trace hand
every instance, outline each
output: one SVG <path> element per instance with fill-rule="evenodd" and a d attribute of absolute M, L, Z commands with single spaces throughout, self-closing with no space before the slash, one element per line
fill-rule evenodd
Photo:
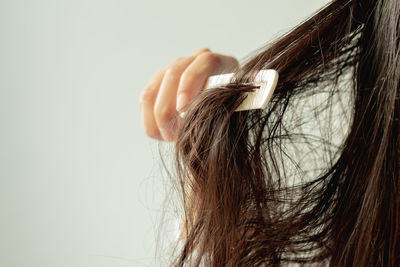
<path fill-rule="evenodd" d="M 238 62 L 234 57 L 213 53 L 208 48 L 204 48 L 197 51 L 189 57 L 185 57 L 178 58 L 170 64 L 163 68 L 154 75 L 144 89 L 140 98 L 140 104 L 145 132 L 150 137 L 167 141 L 173 141 L 175 134 L 178 117 L 176 111 L 180 110 L 192 100 L 204 87 L 209 76 L 224 73 L 233 72 L 238 66 Z"/>

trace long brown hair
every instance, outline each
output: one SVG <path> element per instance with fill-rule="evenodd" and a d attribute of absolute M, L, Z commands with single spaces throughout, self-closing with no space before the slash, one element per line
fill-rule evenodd
<path fill-rule="evenodd" d="M 237 72 L 231 83 L 225 86 L 204 91 L 188 105 L 185 117 L 180 126 L 176 146 L 176 168 L 183 195 L 185 213 L 183 230 L 184 244 L 173 266 L 280 266 L 292 263 L 339 266 L 400 266 L 399 122 L 400 102 L 400 0 L 335 0 L 299 26 L 249 59 Z M 271 101 L 265 110 L 233 112 L 249 91 L 258 89 L 250 84 L 258 69 L 277 69 L 280 75 L 279 83 Z M 307 109 L 305 103 L 317 95 L 325 97 L 317 105 Z M 345 136 L 339 143 L 333 131 L 341 127 Z M 307 129 L 307 120 L 320 125 L 320 129 Z M 348 119 L 348 128 L 338 123 Z M 338 106 L 343 105 L 342 113 L 337 113 Z"/>

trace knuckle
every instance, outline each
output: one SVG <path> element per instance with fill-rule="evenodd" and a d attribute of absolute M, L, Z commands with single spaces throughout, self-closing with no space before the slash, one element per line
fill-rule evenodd
<path fill-rule="evenodd" d="M 203 47 L 199 49 L 198 52 L 198 53 L 202 54 L 200 53 L 211 52 L 211 50 L 210 49 L 206 47 Z"/>
<path fill-rule="evenodd" d="M 184 57 L 179 57 L 177 58 L 170 63 L 167 68 L 168 69 L 174 68 L 178 68 L 179 66 L 185 59 Z"/>
<path fill-rule="evenodd" d="M 154 110 L 154 112 L 155 118 L 158 124 L 161 125 L 165 124 L 172 119 L 175 113 L 175 110 L 165 107 L 158 107 L 156 106 Z"/>
<path fill-rule="evenodd" d="M 171 78 L 179 78 L 180 68 L 178 65 L 172 65 L 166 70 L 165 75 L 166 76 L 167 76 Z"/>
<path fill-rule="evenodd" d="M 143 91 L 139 98 L 139 103 L 141 107 L 145 105 L 149 104 L 153 102 L 155 98 L 155 91 L 151 89 L 148 89 Z"/>
<path fill-rule="evenodd" d="M 221 63 L 221 61 L 220 57 L 216 54 L 211 52 L 204 52 L 206 53 L 202 53 L 200 56 L 203 60 L 209 64 L 218 65 L 222 64 Z"/>
<path fill-rule="evenodd" d="M 185 57 L 180 57 L 176 58 L 173 62 L 174 63 L 179 63 L 184 60 L 185 60 Z"/>
<path fill-rule="evenodd" d="M 187 88 L 191 86 L 190 85 L 194 83 L 194 79 L 195 80 L 197 75 L 191 71 L 184 71 L 181 77 L 179 89 L 180 91 L 184 91 L 186 87 Z"/>

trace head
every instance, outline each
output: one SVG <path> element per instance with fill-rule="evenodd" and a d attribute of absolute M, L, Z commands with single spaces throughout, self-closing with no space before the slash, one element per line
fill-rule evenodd
<path fill-rule="evenodd" d="M 245 62 L 228 85 L 204 91 L 189 105 L 179 131 L 176 146 L 176 166 L 184 201 L 184 246 L 174 264 L 179 267 L 188 264 L 197 265 L 203 262 L 207 266 L 278 266 L 293 262 L 304 264 L 330 264 L 334 266 L 398 266 L 400 261 L 399 126 L 400 100 L 400 0 L 335 0 L 306 21 L 279 39 L 268 45 Z M 272 98 L 266 109 L 234 112 L 248 91 L 257 90 L 251 83 L 257 71 L 263 69 L 276 69 L 279 73 L 279 82 Z"/>

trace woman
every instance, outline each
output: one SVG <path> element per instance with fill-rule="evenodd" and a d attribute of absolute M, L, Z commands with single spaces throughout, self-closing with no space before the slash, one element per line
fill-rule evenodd
<path fill-rule="evenodd" d="M 240 67 L 234 58 L 202 49 L 187 58 L 180 58 L 157 73 L 143 91 L 141 102 L 146 133 L 151 137 L 175 142 L 177 161 L 177 171 L 183 194 L 185 213 L 182 237 L 184 244 L 174 265 L 237 266 L 284 266 L 294 264 L 312 266 L 400 266 L 400 205 L 399 180 L 400 45 L 400 0 L 336 0 L 277 41 L 271 44 Z M 279 81 L 271 101 L 264 110 L 234 112 L 247 92 L 258 89 L 251 84 L 256 72 L 262 69 L 276 69 L 279 73 Z M 201 91 L 207 77 L 213 74 L 234 71 L 235 75 L 230 84 L 209 90 Z M 342 140 L 335 136 L 337 128 L 344 130 Z M 184 120 L 176 115 L 176 110 L 185 111 Z M 342 125 L 347 115 L 349 119 L 347 128 Z M 341 104 L 343 113 L 337 112 Z"/>

